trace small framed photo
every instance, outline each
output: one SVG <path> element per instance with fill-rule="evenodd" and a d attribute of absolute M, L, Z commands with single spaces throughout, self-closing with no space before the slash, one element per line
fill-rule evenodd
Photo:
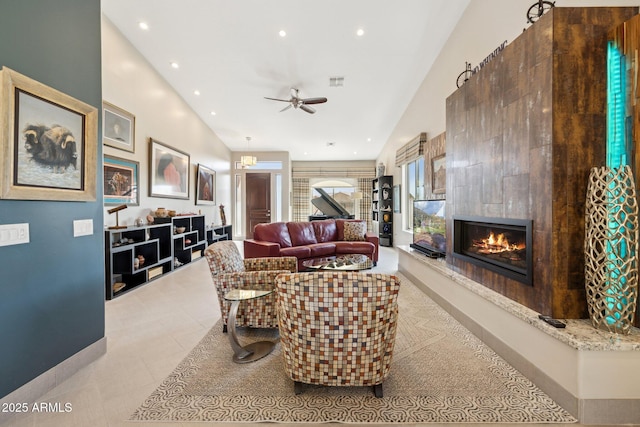
<path fill-rule="evenodd" d="M 7 199 L 77 201 L 96 201 L 97 131 L 98 113 L 96 108 L 3 66 L 1 73 L 0 124 L 0 197 Z"/>
<path fill-rule="evenodd" d="M 196 196 L 196 205 L 215 205 L 216 187 L 216 178 L 215 171 L 201 164 L 198 164 L 197 173 Z"/>
<path fill-rule="evenodd" d="M 105 205 L 120 205 L 125 204 L 131 206 L 139 206 L 139 162 L 105 155 L 103 165 L 103 186 L 104 190 L 103 201 Z"/>
<path fill-rule="evenodd" d="M 431 162 L 432 164 L 432 192 L 435 194 L 442 194 L 446 193 L 446 155 L 444 154 L 439 156 L 432 158 Z"/>
<path fill-rule="evenodd" d="M 150 138 L 149 151 L 149 169 L 150 173 L 149 182 L 150 188 L 149 195 L 152 197 L 159 197 L 183 199 L 189 199 L 190 155 L 156 140 Z"/>
<path fill-rule="evenodd" d="M 135 116 L 132 114 L 110 103 L 103 101 L 103 143 L 109 146 L 131 152 L 135 152 Z"/>

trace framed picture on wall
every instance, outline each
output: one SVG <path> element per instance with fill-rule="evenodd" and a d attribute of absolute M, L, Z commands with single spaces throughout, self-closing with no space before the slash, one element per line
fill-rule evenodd
<path fill-rule="evenodd" d="M 446 193 L 446 155 L 442 155 L 438 156 L 431 159 L 432 173 L 432 192 L 435 194 L 442 194 Z"/>
<path fill-rule="evenodd" d="M 2 91 L 0 111 L 0 163 L 3 170 L 0 176 L 1 197 L 8 199 L 76 201 L 96 201 L 97 109 L 87 104 L 3 66 L 1 73 Z"/>
<path fill-rule="evenodd" d="M 103 143 L 109 146 L 131 152 L 135 152 L 135 116 L 132 114 L 110 103 L 103 101 Z"/>
<path fill-rule="evenodd" d="M 216 185 L 216 180 L 215 171 L 201 164 L 198 164 L 197 172 L 196 195 L 196 205 L 215 205 Z"/>
<path fill-rule="evenodd" d="M 106 155 L 105 154 L 103 165 L 103 201 L 105 205 L 118 205 L 125 204 L 131 206 L 135 206 L 139 205 L 139 162 Z"/>
<path fill-rule="evenodd" d="M 150 173 L 149 180 L 150 189 L 149 194 L 152 197 L 161 197 L 183 199 L 189 199 L 190 155 L 151 138 L 149 146 L 149 169 Z"/>

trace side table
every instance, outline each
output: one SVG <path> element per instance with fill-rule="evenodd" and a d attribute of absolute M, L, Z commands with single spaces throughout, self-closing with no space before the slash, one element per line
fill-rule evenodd
<path fill-rule="evenodd" d="M 224 299 L 232 302 L 228 318 L 228 335 L 231 346 L 234 352 L 233 361 L 237 363 L 247 363 L 255 361 L 269 354 L 275 346 L 275 343 L 271 341 L 259 341 L 243 346 L 238 341 L 236 329 L 236 318 L 240 302 L 263 297 L 273 293 L 275 289 L 269 290 L 251 290 L 233 289 L 224 296 Z"/>

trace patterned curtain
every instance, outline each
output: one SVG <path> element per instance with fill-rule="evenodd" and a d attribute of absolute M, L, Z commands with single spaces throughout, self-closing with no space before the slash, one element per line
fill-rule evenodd
<path fill-rule="evenodd" d="M 293 186 L 292 199 L 292 221 L 308 221 L 308 216 L 310 215 L 311 203 L 309 178 L 293 178 L 292 181 Z"/>
<path fill-rule="evenodd" d="M 372 178 L 358 178 L 358 191 L 362 192 L 363 198 L 359 201 L 360 205 L 359 209 L 360 211 L 360 218 L 366 221 L 368 231 L 373 231 L 372 228 L 371 214 L 372 204 L 371 196 L 372 194 Z"/>

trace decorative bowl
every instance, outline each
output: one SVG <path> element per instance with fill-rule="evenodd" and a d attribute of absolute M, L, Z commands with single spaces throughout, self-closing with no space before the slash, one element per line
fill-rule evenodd
<path fill-rule="evenodd" d="M 186 231 L 186 227 L 176 227 L 175 231 L 177 235 L 178 234 L 181 234 L 185 232 Z"/>

